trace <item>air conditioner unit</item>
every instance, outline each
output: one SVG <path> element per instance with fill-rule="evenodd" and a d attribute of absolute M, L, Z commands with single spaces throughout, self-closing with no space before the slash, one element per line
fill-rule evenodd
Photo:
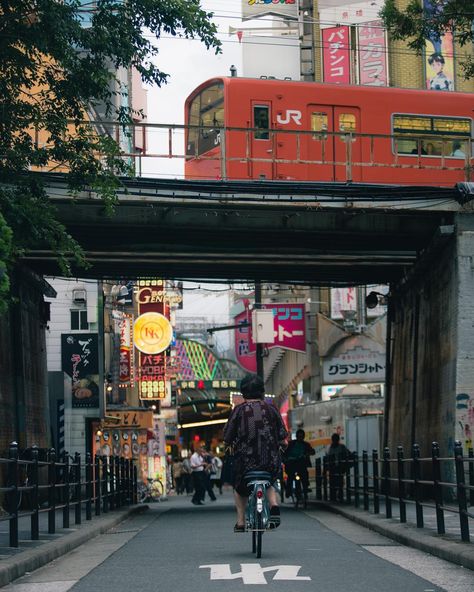
<path fill-rule="evenodd" d="M 87 301 L 87 291 L 83 289 L 75 289 L 77 290 L 73 290 L 73 302 L 78 303 L 86 303 Z"/>

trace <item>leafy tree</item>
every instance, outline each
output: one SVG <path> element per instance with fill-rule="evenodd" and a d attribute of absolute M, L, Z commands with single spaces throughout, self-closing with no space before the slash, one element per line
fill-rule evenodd
<path fill-rule="evenodd" d="M 438 38 L 448 31 L 452 31 L 454 40 L 458 43 L 460 47 L 465 48 L 464 55 L 459 61 L 464 77 L 468 79 L 474 77 L 474 61 L 472 55 L 472 44 L 474 40 L 474 0 L 430 0 L 431 10 L 424 9 L 422 0 L 411 0 L 404 11 L 397 8 L 398 0 L 387 0 L 380 14 L 385 25 L 394 40 L 408 40 L 408 46 L 420 53 L 424 49 L 426 40 L 430 38 Z"/>
<path fill-rule="evenodd" d="M 109 209 L 113 206 L 119 175 L 132 172 L 121 157 L 118 145 L 107 135 L 98 135 L 86 117 L 89 111 L 99 106 L 108 118 L 113 118 L 124 125 L 131 123 L 133 114 L 130 108 L 121 106 L 120 96 L 127 91 L 119 85 L 118 74 L 120 68 L 136 68 L 144 82 L 162 86 L 169 77 L 152 62 L 158 54 L 156 40 L 163 33 L 201 40 L 210 51 L 220 52 L 215 26 L 211 21 L 212 14 L 201 10 L 199 0 L 20 0 L 0 0 L 0 167 L 0 311 L 5 309 L 9 287 L 9 270 L 24 250 L 45 244 L 55 252 L 62 272 L 68 274 L 71 263 L 86 265 L 82 249 L 58 220 L 54 206 L 50 204 L 40 183 L 30 171 L 38 167 L 55 166 L 56 170 L 67 171 L 69 187 L 72 194 L 87 186 L 97 191 Z"/>

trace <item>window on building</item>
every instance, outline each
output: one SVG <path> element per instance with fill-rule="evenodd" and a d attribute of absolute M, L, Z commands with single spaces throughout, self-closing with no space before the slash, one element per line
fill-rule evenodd
<path fill-rule="evenodd" d="M 76 309 L 70 311 L 71 319 L 71 330 L 88 330 L 89 326 L 87 316 L 87 310 L 82 310 Z"/>
<path fill-rule="evenodd" d="M 394 152 L 405 155 L 441 156 L 463 158 L 465 154 L 470 154 L 471 119 L 401 114 L 395 114 L 393 118 Z"/>

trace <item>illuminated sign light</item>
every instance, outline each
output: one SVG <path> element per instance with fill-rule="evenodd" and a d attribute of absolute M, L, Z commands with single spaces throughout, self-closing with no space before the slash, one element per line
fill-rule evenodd
<path fill-rule="evenodd" d="M 171 324 L 165 316 L 156 312 L 148 312 L 139 316 L 134 323 L 134 344 L 137 349 L 146 354 L 159 354 L 168 348 L 171 342 L 173 335 Z"/>
<path fill-rule="evenodd" d="M 227 423 L 227 419 L 220 419 L 216 420 L 212 420 L 201 422 L 196 422 L 184 424 L 178 424 L 178 429 L 184 429 L 188 428 L 197 427 Z"/>
<path fill-rule="evenodd" d="M 210 388 L 237 388 L 239 381 L 235 380 L 214 380 L 210 381 L 198 380 L 190 381 L 177 381 L 177 386 L 182 389 L 193 389 L 204 390 Z"/>

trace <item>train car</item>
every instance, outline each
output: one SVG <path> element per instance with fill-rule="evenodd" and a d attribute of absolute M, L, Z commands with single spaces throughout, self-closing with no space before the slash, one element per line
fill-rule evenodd
<path fill-rule="evenodd" d="M 463 93 L 378 87 L 333 85 L 285 80 L 223 77 L 209 80 L 197 87 L 187 98 L 185 106 L 186 140 L 185 177 L 191 179 L 225 179 L 234 180 L 265 179 L 333 182 L 356 182 L 381 184 L 451 186 L 458 182 L 472 180 L 473 114 L 473 94 Z"/>

